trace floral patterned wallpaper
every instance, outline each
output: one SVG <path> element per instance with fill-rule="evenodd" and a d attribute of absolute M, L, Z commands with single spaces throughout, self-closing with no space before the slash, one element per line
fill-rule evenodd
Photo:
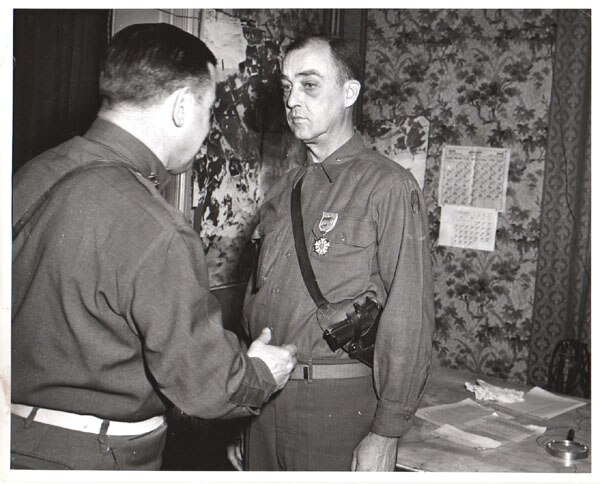
<path fill-rule="evenodd" d="M 396 130 L 391 149 L 416 153 L 425 149 L 427 156 L 424 189 L 428 204 L 435 281 L 436 313 L 435 355 L 439 364 L 525 383 L 533 304 L 543 175 L 555 29 L 555 19 L 552 10 L 429 10 L 371 9 L 368 14 L 362 131 L 368 141 L 391 135 L 389 129 Z M 286 127 L 278 80 L 282 52 L 291 39 L 305 33 L 317 33 L 323 30 L 322 10 L 289 9 L 259 10 L 234 9 L 220 12 L 241 22 L 246 43 L 246 58 L 238 70 L 219 83 L 212 131 L 209 136 L 207 153 L 195 168 L 200 192 L 194 221 L 205 242 L 212 287 L 247 281 L 249 276 L 249 243 L 257 209 L 270 182 L 302 160 L 303 150 Z M 486 252 L 438 246 L 440 208 L 437 203 L 440 158 L 444 145 L 510 147 L 511 157 L 506 212 L 499 215 L 495 252 Z M 415 120 L 426 120 L 428 135 L 418 126 L 408 129 Z"/>
<path fill-rule="evenodd" d="M 366 127 L 405 116 L 424 116 L 430 123 L 425 189 L 430 219 L 430 233 L 434 268 L 436 312 L 435 355 L 439 364 L 522 382 L 526 382 L 528 350 L 531 326 L 549 101 L 552 78 L 552 57 L 555 21 L 551 10 L 385 10 L 368 11 L 366 73 L 363 112 Z M 444 247 L 437 244 L 440 213 L 437 197 L 441 151 L 446 144 L 507 147 L 511 150 L 507 210 L 499 216 L 495 252 L 487 252 Z"/>

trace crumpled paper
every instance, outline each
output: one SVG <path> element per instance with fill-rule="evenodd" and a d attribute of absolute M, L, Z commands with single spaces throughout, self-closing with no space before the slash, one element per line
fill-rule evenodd
<path fill-rule="evenodd" d="M 491 400 L 506 403 L 519 402 L 524 400 L 524 392 L 518 390 L 500 387 L 490 384 L 480 379 L 477 379 L 477 384 L 473 384 L 469 382 L 465 382 L 465 386 L 467 390 L 474 393 L 476 400 Z"/>

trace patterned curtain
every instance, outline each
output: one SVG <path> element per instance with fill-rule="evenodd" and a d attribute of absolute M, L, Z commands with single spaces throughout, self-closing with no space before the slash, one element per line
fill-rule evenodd
<path fill-rule="evenodd" d="M 547 153 L 540 224 L 540 236 L 528 371 L 529 383 L 561 392 L 589 396 L 589 362 L 588 351 L 590 340 L 590 258 L 591 180 L 590 166 L 591 154 L 590 128 L 591 66 L 591 12 L 587 10 L 557 10 L 557 33 L 549 119 Z"/>

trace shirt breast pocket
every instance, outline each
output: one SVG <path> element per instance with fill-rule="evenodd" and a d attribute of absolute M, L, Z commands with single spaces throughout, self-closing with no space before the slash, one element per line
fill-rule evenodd
<path fill-rule="evenodd" d="M 324 295 L 330 302 L 334 302 L 355 297 L 366 291 L 370 277 L 376 243 L 376 230 L 375 223 L 371 220 L 347 218 L 340 217 L 332 231 L 324 235 L 330 243 L 329 250 L 320 256 L 314 249 L 314 243 L 322 237 L 319 228 L 319 221 L 313 225 L 311 246 L 309 247 L 310 257 L 318 283 Z"/>

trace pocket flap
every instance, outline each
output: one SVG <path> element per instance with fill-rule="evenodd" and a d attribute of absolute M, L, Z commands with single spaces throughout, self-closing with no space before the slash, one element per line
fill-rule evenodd
<path fill-rule="evenodd" d="M 372 220 L 345 218 L 340 217 L 332 231 L 327 233 L 325 236 L 332 244 L 341 244 L 359 247 L 366 247 L 375 242 L 376 238 L 375 224 Z M 315 238 L 319 238 L 321 233 L 319 229 L 319 220 L 313 225 L 313 233 Z"/>

